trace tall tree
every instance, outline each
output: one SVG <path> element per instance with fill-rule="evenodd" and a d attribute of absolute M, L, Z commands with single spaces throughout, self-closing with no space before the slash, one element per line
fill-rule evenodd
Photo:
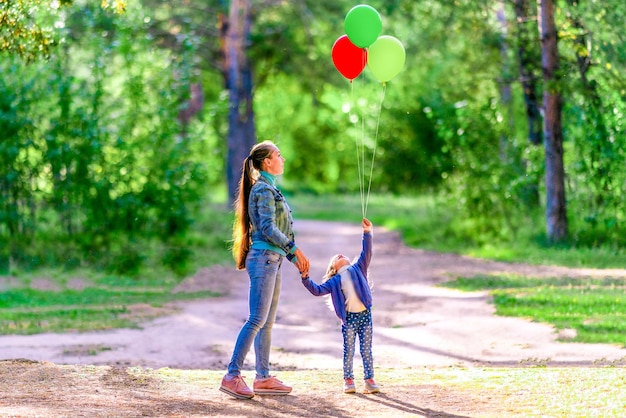
<path fill-rule="evenodd" d="M 206 72 L 200 77 L 213 77 L 219 73 L 228 94 L 227 128 L 224 133 L 226 146 L 226 161 L 225 168 L 229 201 L 233 201 L 238 185 L 242 161 L 256 141 L 256 132 L 253 104 L 253 87 L 258 84 L 253 78 L 253 66 L 261 65 L 249 56 L 256 45 L 250 34 L 255 14 L 251 0 L 201 0 L 182 2 L 178 1 L 165 3 L 154 0 L 143 0 L 144 4 L 160 12 L 150 25 L 158 44 L 165 48 L 175 51 L 181 50 L 180 33 L 184 33 L 199 42 L 197 66 L 199 70 Z M 201 84 L 190 84 L 189 101 L 183 105 L 183 109 L 193 111 L 190 115 L 184 112 L 180 115 L 184 129 L 193 116 L 200 111 L 204 104 L 216 99 L 220 95 L 213 86 L 205 82 Z M 263 2 L 263 7 L 275 6 L 276 1 Z M 264 8 L 257 4 L 258 11 Z"/>
<path fill-rule="evenodd" d="M 562 119 L 562 97 L 560 93 L 559 66 L 558 39 L 555 18 L 555 4 L 553 0 L 540 0 L 539 5 L 541 46 L 542 52 L 542 65 L 544 85 L 543 104 L 545 113 L 543 126 L 544 132 L 546 196 L 546 230 L 548 239 L 553 242 L 558 242 L 564 240 L 568 234 L 565 194 L 564 177 Z"/>
<path fill-rule="evenodd" d="M 234 201 L 237 190 L 241 169 L 241 164 L 256 141 L 256 137 L 253 106 L 252 79 L 252 70 L 246 52 L 250 31 L 251 17 L 249 0 L 231 0 L 228 18 L 221 21 L 221 33 L 223 49 L 223 69 L 225 82 L 229 95 L 227 173 L 228 192 L 230 201 Z"/>
<path fill-rule="evenodd" d="M 528 126 L 528 138 L 530 142 L 536 145 L 541 143 L 541 116 L 537 96 L 537 83 L 538 75 L 536 74 L 533 56 L 530 48 L 536 38 L 531 38 L 531 34 L 528 28 L 529 21 L 534 23 L 535 19 L 529 16 L 529 0 L 514 0 L 514 8 L 517 24 L 516 30 L 517 46 L 517 54 L 519 63 L 520 75 Z"/>
<path fill-rule="evenodd" d="M 500 0 L 496 10 L 496 15 L 498 22 L 501 26 L 502 34 L 500 45 L 500 49 L 503 63 L 503 76 L 500 85 L 500 97 L 503 107 L 507 114 L 508 124 L 508 128 L 505 133 L 500 135 L 500 149 L 501 159 L 505 162 L 509 159 L 509 152 L 509 136 L 512 131 L 514 122 L 513 115 L 513 108 L 511 82 L 509 75 L 509 66 L 507 56 L 509 52 L 509 45 L 507 41 L 507 36 L 508 26 L 505 11 L 505 0 Z"/>

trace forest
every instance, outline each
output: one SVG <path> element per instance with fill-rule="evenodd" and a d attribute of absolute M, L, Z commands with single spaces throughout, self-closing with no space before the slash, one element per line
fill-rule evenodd
<path fill-rule="evenodd" d="M 17 266 L 135 264 L 144 251 L 136 242 L 162 242 L 169 250 L 162 258 L 173 266 L 190 252 L 188 234 L 200 213 L 231 201 L 243 160 L 252 144 L 268 138 L 278 144 L 287 160 L 281 187 L 287 194 L 319 197 L 362 192 L 363 186 L 374 194 L 400 196 L 430 195 L 462 221 L 464 236 L 494 241 L 515 239 L 520 230 L 533 230 L 545 245 L 604 249 L 625 255 L 626 133 L 626 41 L 623 27 L 626 5 L 623 1 L 524 0 L 368 0 L 381 17 L 383 34 L 400 40 L 406 56 L 401 69 L 392 79 L 380 81 L 367 66 L 351 80 L 335 68 L 331 55 L 334 42 L 345 33 L 345 15 L 360 2 L 340 0 L 231 0 L 19 1 L 2 0 L 0 10 L 0 274 Z"/>

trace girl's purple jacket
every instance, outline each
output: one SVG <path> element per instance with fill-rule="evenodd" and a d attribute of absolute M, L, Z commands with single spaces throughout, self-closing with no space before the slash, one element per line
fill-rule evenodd
<path fill-rule="evenodd" d="M 372 233 L 364 233 L 362 241 L 362 251 L 357 261 L 348 267 L 357 295 L 367 309 L 372 308 L 372 296 L 370 287 L 367 276 L 368 267 L 370 263 L 372 254 Z M 341 278 L 340 274 L 336 274 L 321 284 L 317 284 L 307 277 L 302 279 L 303 285 L 315 296 L 322 296 L 330 293 L 335 313 L 340 320 L 345 324 L 346 320 L 345 298 L 341 289 Z"/>

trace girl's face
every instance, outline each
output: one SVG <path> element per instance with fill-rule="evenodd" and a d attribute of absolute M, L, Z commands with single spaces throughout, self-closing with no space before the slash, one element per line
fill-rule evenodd
<path fill-rule="evenodd" d="M 277 148 L 271 152 L 270 156 L 265 159 L 263 163 L 263 170 L 273 175 L 278 175 L 283 174 L 285 158 L 281 154 L 279 149 Z"/>
<path fill-rule="evenodd" d="M 349 258 L 342 254 L 337 254 L 339 255 L 335 256 L 335 260 L 333 264 L 333 268 L 336 273 L 340 268 L 351 263 Z"/>

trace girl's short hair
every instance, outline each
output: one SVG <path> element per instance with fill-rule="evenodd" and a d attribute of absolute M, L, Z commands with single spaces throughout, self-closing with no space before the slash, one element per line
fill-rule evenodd
<path fill-rule="evenodd" d="M 333 255 L 330 259 L 326 272 L 322 278 L 321 283 L 328 281 L 329 279 L 337 274 L 337 272 L 334 267 L 336 261 L 341 254 L 337 254 Z M 334 306 L 332 302 L 332 298 L 330 294 L 323 296 L 326 297 L 326 303 L 328 307 L 331 311 L 334 311 Z M 369 275 L 369 270 L 366 277 L 370 289 L 373 289 L 373 283 Z M 359 257 L 354 257 L 350 264 L 353 265 L 357 262 Z"/>
<path fill-rule="evenodd" d="M 330 259 L 326 272 L 323 277 L 322 283 L 326 281 L 333 276 L 337 274 L 337 272 L 334 267 L 334 265 L 337 259 L 340 255 L 341 254 L 334 254 Z"/>
<path fill-rule="evenodd" d="M 341 254 L 337 254 L 333 255 L 330 259 L 326 272 L 323 277 L 322 283 L 326 281 L 330 278 L 337 274 L 337 272 L 334 267 L 336 261 Z M 359 257 L 355 257 L 350 263 L 351 265 L 357 262 Z"/>

